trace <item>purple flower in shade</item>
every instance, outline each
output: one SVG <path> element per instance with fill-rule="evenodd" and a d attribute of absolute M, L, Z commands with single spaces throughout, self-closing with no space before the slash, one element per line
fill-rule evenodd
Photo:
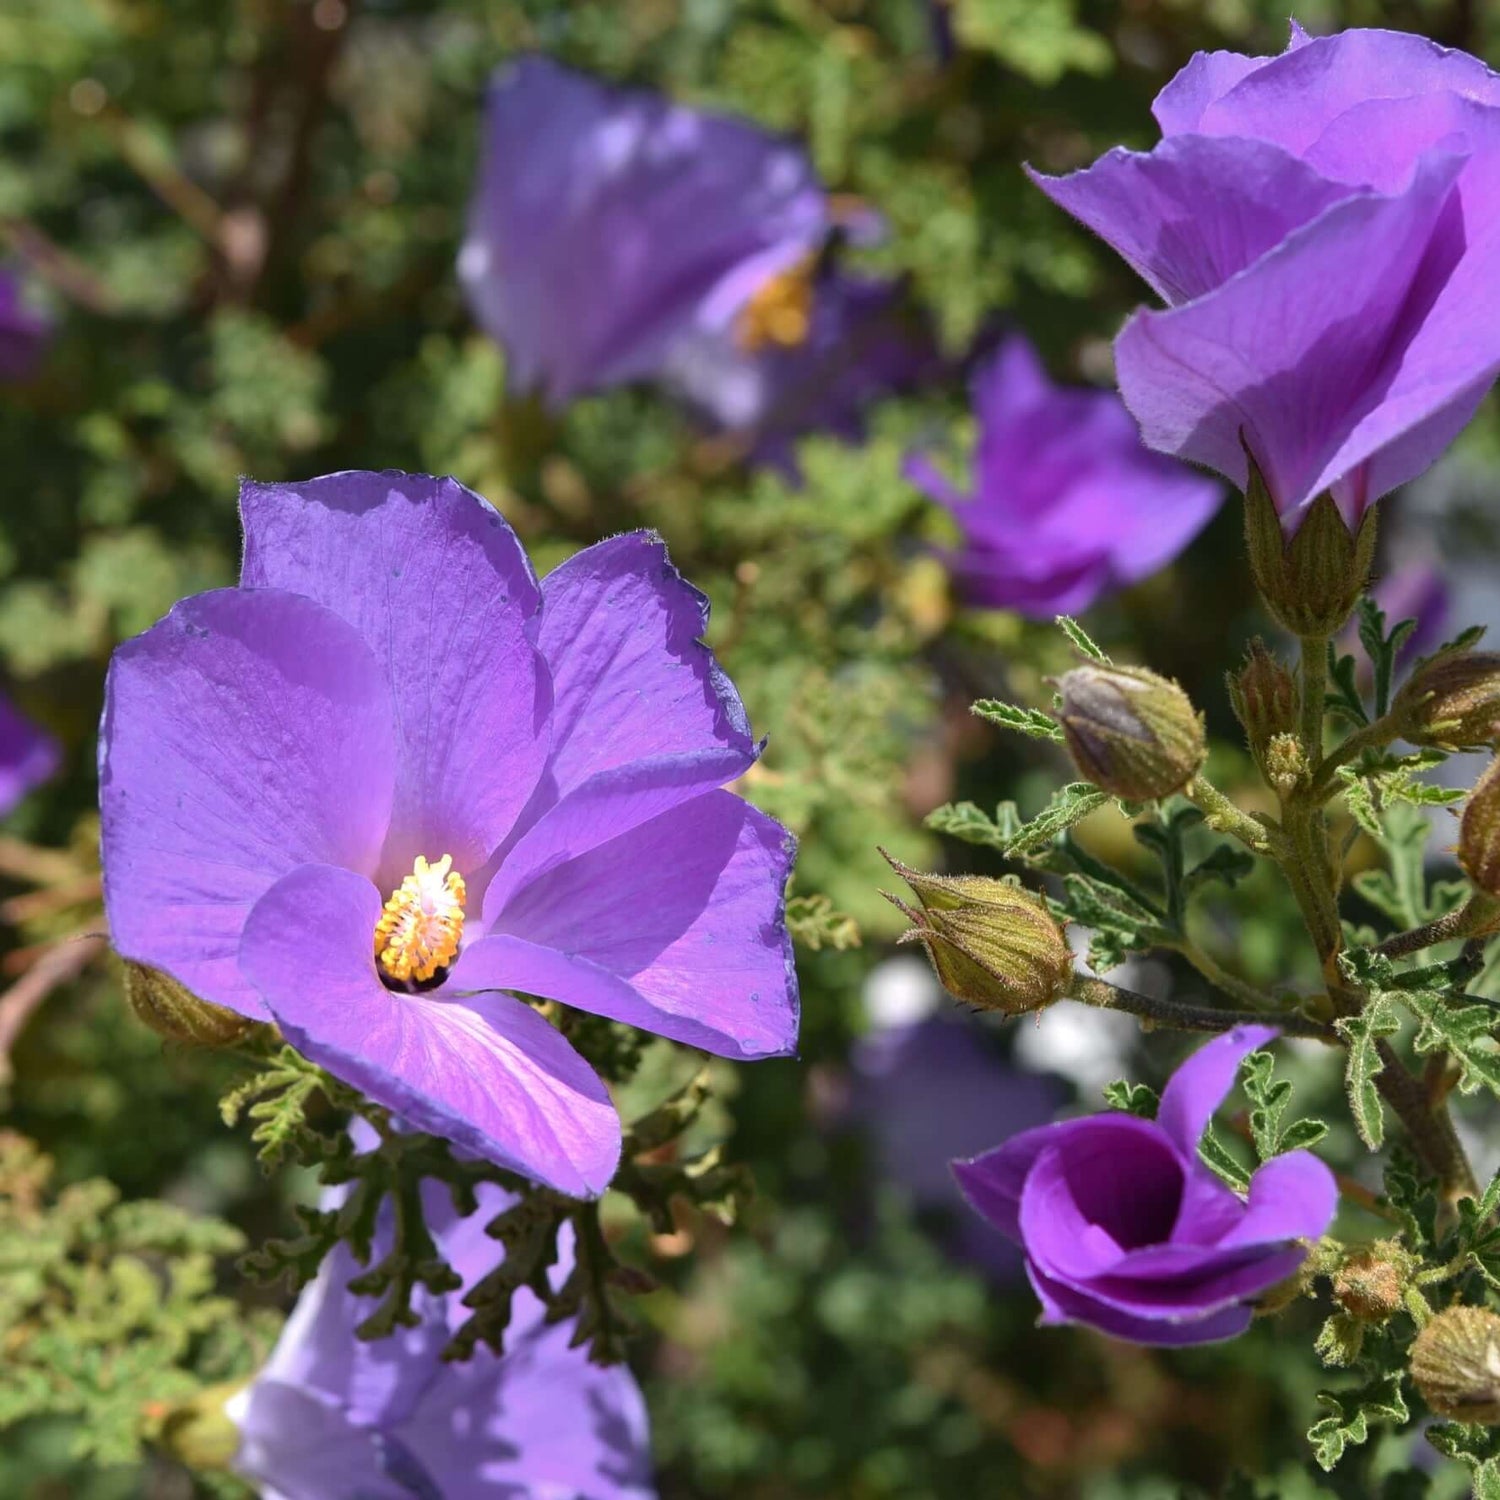
<path fill-rule="evenodd" d="M 56 742 L 17 710 L 6 698 L 0 695 L 0 818 L 8 813 L 32 789 L 52 776 L 57 768 L 60 753 Z"/>
<path fill-rule="evenodd" d="M 14 273 L 0 269 L 0 380 L 17 380 L 26 378 L 33 372 L 51 335 L 51 325 L 48 319 L 24 303 L 21 281 Z"/>
<path fill-rule="evenodd" d="M 1048 378 L 1033 348 L 1021 335 L 1012 335 L 976 374 L 972 398 L 980 429 L 970 494 L 964 495 L 921 453 L 911 455 L 905 468 L 908 479 L 953 513 L 964 534 L 964 547 L 948 561 L 966 596 L 977 605 L 1013 609 L 1041 620 L 1086 609 L 1103 594 L 1142 579 L 1174 559 L 1214 513 L 1223 495 L 1216 484 L 1179 463 L 1144 449 L 1134 422 L 1112 391 L 1057 387 Z"/>
<path fill-rule="evenodd" d="M 618 1163 L 620 1125 L 606 1089 L 557 1029 L 507 989 L 545 996 L 735 1059 L 788 1054 L 796 1045 L 797 993 L 783 903 L 794 843 L 782 827 L 723 788 L 758 757 L 740 698 L 702 643 L 707 602 L 675 572 L 656 536 L 629 532 L 585 549 L 538 584 L 516 536 L 490 505 L 451 479 L 353 472 L 291 485 L 246 484 L 240 497 L 246 545 L 240 587 L 193 596 L 115 654 L 107 687 L 100 751 L 105 897 L 114 943 L 123 956 L 166 970 L 197 995 L 251 1017 L 273 1019 L 298 1049 L 417 1126 L 571 1194 L 600 1193 Z"/>
<path fill-rule="evenodd" d="M 461 1289 L 439 1296 L 417 1289 L 418 1325 L 372 1343 L 356 1338 L 355 1329 L 376 1307 L 346 1289 L 360 1269 L 345 1244 L 334 1249 L 301 1297 L 264 1371 L 227 1406 L 242 1438 L 233 1465 L 271 1500 L 652 1500 L 647 1418 L 640 1392 L 628 1369 L 591 1364 L 585 1349 L 569 1347 L 576 1330 L 571 1322 L 546 1323 L 543 1305 L 528 1288 L 516 1293 L 503 1357 L 481 1345 L 467 1362 L 442 1361 L 442 1348 L 468 1315 L 460 1300 L 499 1260 L 498 1248 L 482 1229 L 509 1201 L 498 1187 L 481 1185 L 479 1212 L 457 1220 L 448 1191 L 437 1183 L 423 1183 L 424 1212 L 443 1255 L 464 1281 Z M 571 1269 L 571 1241 L 564 1239 L 552 1280 L 556 1287 Z M 376 1259 L 389 1250 L 389 1220 L 376 1239 Z"/>
<path fill-rule="evenodd" d="M 1165 1088 L 1155 1122 L 1120 1113 L 1091 1116 L 1029 1130 L 982 1156 L 953 1164 L 962 1188 L 976 1210 L 1023 1249 L 1032 1284 L 1043 1305 L 1043 1323 L 1079 1322 L 1139 1344 L 1181 1345 L 1228 1339 L 1244 1331 L 1252 1316 L 1248 1301 L 1292 1274 L 1307 1253 L 1300 1241 L 1321 1236 L 1335 1212 L 1337 1191 L 1330 1169 L 1308 1152 L 1294 1150 L 1260 1166 L 1243 1201 L 1198 1159 L 1197 1144 L 1213 1112 L 1232 1086 L 1241 1058 L 1275 1038 L 1274 1027 L 1242 1027 L 1209 1042 L 1181 1066 Z"/>
<path fill-rule="evenodd" d="M 1500 77 L 1471 56 L 1404 33 L 1360 29 L 1313 40 L 1295 26 L 1288 51 L 1269 60 L 1223 52 L 1200 54 L 1160 93 L 1153 108 L 1164 138 L 1148 155 L 1115 149 L 1086 170 L 1060 179 L 1035 178 L 1045 192 L 1121 252 L 1168 306 L 1135 314 L 1115 344 L 1120 388 L 1151 446 L 1212 467 L 1244 487 L 1248 476 L 1242 436 L 1290 533 L 1319 494 L 1329 490 L 1350 525 L 1378 498 L 1426 469 L 1470 418 L 1500 369 Z"/>

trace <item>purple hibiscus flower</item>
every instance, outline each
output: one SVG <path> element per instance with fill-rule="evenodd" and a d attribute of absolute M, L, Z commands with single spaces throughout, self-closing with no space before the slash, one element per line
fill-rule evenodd
<path fill-rule="evenodd" d="M 1246 485 L 1245 442 L 1290 533 L 1319 494 L 1329 490 L 1350 525 L 1376 500 L 1430 465 L 1472 415 L 1500 369 L 1500 80 L 1472 56 L 1402 33 L 1360 29 L 1313 40 L 1295 26 L 1287 52 L 1269 60 L 1223 52 L 1200 54 L 1160 93 L 1153 108 L 1164 138 L 1148 155 L 1116 149 L 1084 171 L 1059 179 L 1035 178 L 1045 192 L 1119 251 L 1168 305 L 1134 315 L 1115 345 L 1120 388 L 1150 446 L 1202 463 Z"/>
<path fill-rule="evenodd" d="M 1105 593 L 1144 578 L 1174 559 L 1212 516 L 1222 497 L 1217 485 L 1180 464 L 1145 449 L 1133 420 L 1113 392 L 1054 386 L 1029 342 L 1012 334 L 978 372 L 973 384 L 973 403 L 980 428 L 971 493 L 966 496 L 921 453 L 911 455 L 905 469 L 908 479 L 955 515 L 966 544 L 948 563 L 968 599 L 981 606 L 1013 609 L 1041 620 L 1086 609 Z"/>
<path fill-rule="evenodd" d="M 1043 1323 L 1084 1323 L 1119 1338 L 1145 1344 L 1180 1345 L 1222 1340 L 1242 1333 L 1252 1318 L 1249 1300 L 1294 1273 L 1307 1253 L 1300 1241 L 1320 1237 L 1332 1219 L 1338 1194 L 1330 1169 L 1305 1150 L 1274 1157 L 1259 1168 L 1243 1201 L 1199 1160 L 1196 1146 L 1214 1111 L 1232 1086 L 1241 1059 L 1276 1036 L 1274 1027 L 1241 1027 L 1206 1044 L 1179 1068 L 1163 1092 L 1155 1122 L 1116 1112 L 1030 1129 L 982 1156 L 953 1164 L 962 1188 L 976 1210 L 1023 1249 L 1031 1282 L 1043 1305 Z"/>
<path fill-rule="evenodd" d="M 26 378 L 33 372 L 51 335 L 51 322 L 25 303 L 20 279 L 10 271 L 0 270 L 0 380 L 17 380 Z"/>
<path fill-rule="evenodd" d="M 794 842 L 782 827 L 723 788 L 759 754 L 737 693 L 700 640 L 707 602 L 676 573 L 653 534 L 627 533 L 584 550 L 538 584 L 514 532 L 487 503 L 451 479 L 349 472 L 299 484 L 244 486 L 242 585 L 191 597 L 114 655 L 99 747 L 105 896 L 113 939 L 123 956 L 166 970 L 197 995 L 248 1016 L 273 1020 L 302 1052 L 416 1125 L 570 1194 L 600 1193 L 617 1164 L 621 1128 L 605 1087 L 559 1032 L 509 989 L 545 996 L 732 1058 L 784 1055 L 795 1047 L 798 997 L 783 904 Z"/>
<path fill-rule="evenodd" d="M 32 789 L 52 776 L 58 766 L 59 752 L 56 742 L 17 710 L 4 696 L 0 696 L 0 817 L 6 815 Z"/>
<path fill-rule="evenodd" d="M 573 1322 L 546 1323 L 544 1306 L 528 1288 L 516 1293 L 503 1357 L 481 1345 L 467 1362 L 444 1363 L 441 1350 L 468 1315 L 460 1299 L 497 1263 L 497 1246 L 482 1227 L 506 1206 L 507 1195 L 490 1184 L 480 1185 L 478 1213 L 458 1220 L 448 1191 L 437 1183 L 423 1183 L 424 1213 L 442 1254 L 463 1280 L 462 1288 L 444 1295 L 417 1292 L 418 1325 L 372 1343 L 356 1338 L 355 1329 L 376 1305 L 346 1290 L 359 1269 L 346 1245 L 336 1247 L 300 1299 L 265 1369 L 227 1408 L 242 1438 L 233 1465 L 271 1500 L 652 1500 L 648 1426 L 641 1394 L 628 1369 L 591 1364 L 584 1348 L 572 1348 Z M 552 1280 L 558 1286 L 571 1268 L 571 1243 L 564 1240 Z M 389 1250 L 389 1223 L 376 1236 L 375 1259 Z"/>

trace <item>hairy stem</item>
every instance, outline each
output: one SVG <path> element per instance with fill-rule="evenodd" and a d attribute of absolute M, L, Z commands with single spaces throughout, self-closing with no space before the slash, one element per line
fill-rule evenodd
<path fill-rule="evenodd" d="M 1099 979 L 1078 976 L 1069 989 L 1069 997 L 1098 1008 L 1124 1011 L 1156 1025 L 1187 1031 L 1223 1032 L 1241 1024 L 1275 1024 L 1284 1034 L 1313 1038 L 1337 1045 L 1337 1034 L 1327 1024 L 1293 1012 L 1268 1012 L 1264 1009 L 1242 1010 L 1188 1005 L 1172 1000 L 1153 997 Z"/>
<path fill-rule="evenodd" d="M 1242 810 L 1227 796 L 1200 774 L 1195 776 L 1183 789 L 1182 794 L 1203 812 L 1208 826 L 1216 831 L 1235 837 L 1254 852 L 1268 857 L 1277 857 L 1278 838 L 1276 829 Z"/>
<path fill-rule="evenodd" d="M 1301 673 L 1299 733 L 1309 766 L 1321 761 L 1327 673 L 1327 636 L 1309 636 L 1301 638 Z"/>
<path fill-rule="evenodd" d="M 1185 938 L 1169 945 L 1170 950 L 1178 953 L 1212 986 L 1244 1005 L 1258 1009 L 1263 1013 L 1275 1006 L 1274 999 L 1225 969 L 1207 953 L 1190 940 Z"/>
<path fill-rule="evenodd" d="M 1380 944 L 1374 951 L 1388 958 L 1399 958 L 1444 942 L 1487 934 L 1500 922 L 1500 901 L 1484 892 L 1475 892 L 1463 906 L 1422 926 L 1394 935 Z"/>
<path fill-rule="evenodd" d="M 1439 1182 L 1444 1199 L 1450 1203 L 1460 1197 L 1477 1196 L 1477 1183 L 1445 1104 L 1435 1100 L 1420 1080 L 1412 1075 L 1389 1043 L 1383 1040 L 1376 1044 L 1383 1068 L 1375 1080 L 1380 1093 L 1401 1121 L 1419 1158 Z"/>

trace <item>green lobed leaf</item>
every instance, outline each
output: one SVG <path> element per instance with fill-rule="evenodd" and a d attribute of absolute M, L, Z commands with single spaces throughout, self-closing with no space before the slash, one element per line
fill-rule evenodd
<path fill-rule="evenodd" d="M 1381 1100 L 1375 1080 L 1384 1068 L 1376 1047 L 1380 1040 L 1394 1034 L 1401 1025 L 1389 995 L 1378 994 L 1358 1016 L 1340 1018 L 1334 1025 L 1348 1045 L 1345 1076 L 1346 1091 L 1355 1125 L 1361 1139 L 1370 1150 L 1378 1150 L 1384 1138 L 1384 1119 Z"/>
<path fill-rule="evenodd" d="M 1409 1420 L 1409 1412 L 1401 1388 L 1401 1373 L 1380 1376 L 1355 1391 L 1317 1393 L 1317 1399 L 1330 1413 L 1313 1424 L 1307 1432 L 1317 1463 L 1326 1471 L 1331 1471 L 1343 1457 L 1348 1445 L 1363 1445 L 1370 1437 L 1372 1427 L 1388 1423 L 1403 1424 Z"/>
<path fill-rule="evenodd" d="M 1156 1119 L 1160 1101 L 1158 1092 L 1147 1085 L 1120 1079 L 1107 1084 L 1102 1091 L 1108 1107 L 1148 1120 Z"/>
<path fill-rule="evenodd" d="M 1051 715 L 1043 711 L 991 699 L 983 699 L 972 703 L 971 712 L 993 724 L 1037 739 L 1061 743 L 1064 737 L 1062 728 Z"/>

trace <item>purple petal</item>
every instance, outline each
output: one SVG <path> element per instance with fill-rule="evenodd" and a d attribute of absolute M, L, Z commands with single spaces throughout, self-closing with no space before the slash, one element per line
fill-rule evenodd
<path fill-rule="evenodd" d="M 414 995 L 391 992 L 378 979 L 373 956 L 373 932 L 383 904 L 378 890 L 360 875 L 326 866 L 305 866 L 280 880 L 256 905 L 244 929 L 241 966 L 294 1047 L 418 1127 L 575 1197 L 601 1193 L 618 1165 L 620 1124 L 605 1087 L 556 1029 L 530 1007 L 506 995 L 455 998 L 442 991 Z"/>
<path fill-rule="evenodd" d="M 154 628 L 117 649 L 109 673 L 100 742 L 102 846 L 106 906 L 114 943 L 123 956 L 166 969 L 197 995 L 259 1019 L 268 1012 L 237 966 L 241 931 L 252 907 L 278 878 L 302 864 L 319 861 L 373 874 L 390 815 L 395 767 L 388 696 L 379 668 L 354 629 L 321 605 L 282 591 L 230 589 L 184 599 Z"/>
<path fill-rule="evenodd" d="M 1338 1187 L 1332 1172 L 1322 1161 L 1306 1151 L 1296 1151 L 1272 1158 L 1258 1169 L 1251 1180 L 1246 1211 L 1241 1221 L 1220 1240 L 1222 1248 L 1298 1239 L 1317 1239 L 1326 1232 L 1337 1209 Z"/>
<path fill-rule="evenodd" d="M 1430 306 L 1451 268 L 1456 221 L 1443 214 L 1464 159 L 1433 153 L 1423 160 L 1404 193 L 1392 196 L 1356 193 L 1292 235 L 1247 270 L 1195 302 L 1166 312 L 1137 312 L 1116 343 L 1120 387 L 1150 446 L 1211 466 L 1242 486 L 1247 476 L 1241 434 L 1257 457 L 1282 517 L 1291 526 L 1330 479 L 1325 468 L 1392 378 L 1386 367 L 1416 312 Z"/>
<path fill-rule="evenodd" d="M 700 329 L 724 333 L 758 286 L 816 250 L 829 230 L 825 197 L 801 148 L 742 121 L 682 107 L 651 93 L 613 89 L 538 57 L 529 57 L 496 76 L 488 97 L 483 160 L 459 267 L 460 278 L 480 325 L 506 347 L 510 379 L 516 389 L 542 388 L 551 404 L 562 405 L 585 390 L 657 375 L 675 344 Z"/>
<path fill-rule="evenodd" d="M 1182 1318 L 1142 1316 L 1122 1311 L 1048 1276 L 1028 1261 L 1028 1274 L 1043 1306 L 1043 1324 L 1083 1323 L 1118 1339 L 1144 1345 L 1170 1347 L 1223 1341 L 1241 1335 L 1251 1323 L 1252 1313 L 1248 1306 L 1231 1306 L 1200 1317 Z"/>
<path fill-rule="evenodd" d="M 239 1473 L 259 1485 L 268 1500 L 327 1500 L 333 1496 L 358 1496 L 360 1500 L 412 1500 L 412 1492 L 382 1471 L 378 1434 L 355 1427 L 335 1404 L 273 1378 L 262 1378 L 234 1397 L 226 1410 L 241 1431 L 241 1442 L 232 1464 Z"/>
<path fill-rule="evenodd" d="M 465 951 L 453 981 L 467 988 L 512 988 L 546 996 L 721 1055 L 747 1057 L 789 1054 L 795 1047 L 798 1017 L 797 986 L 784 910 L 784 889 L 795 849 L 790 835 L 777 823 L 726 791 L 698 797 L 544 874 L 517 892 L 487 925 L 490 934 Z"/>
<path fill-rule="evenodd" d="M 547 679 L 532 638 L 540 594 L 524 552 L 507 523 L 489 504 L 453 480 L 395 473 L 349 472 L 294 485 L 245 484 L 240 500 L 246 537 L 242 584 L 285 588 L 318 600 L 355 625 L 379 662 L 394 703 L 398 758 L 396 804 L 380 875 L 382 887 L 394 886 L 410 870 L 414 856 L 450 854 L 466 874 L 480 867 L 509 831 L 540 777 L 546 753 Z"/>
<path fill-rule="evenodd" d="M 1288 152 L 1263 142 L 1189 135 L 1167 140 L 1149 154 L 1113 149 L 1087 169 L 1056 180 L 1029 172 L 1036 185 L 1113 247 L 1170 306 L 1188 302 L 1216 288 L 1274 248 L 1292 232 L 1351 194 L 1348 184 L 1332 181 Z"/>
<path fill-rule="evenodd" d="M 26 717 L 4 696 L 0 696 L 0 817 L 4 817 L 33 789 L 50 778 L 56 771 L 61 756 L 56 741 Z"/>
<path fill-rule="evenodd" d="M 1261 68 L 1272 59 L 1245 55 L 1226 51 L 1196 53 L 1189 62 L 1160 92 L 1153 104 L 1152 110 L 1164 137 L 1200 131 L 1204 112 L 1243 79 Z"/>
<path fill-rule="evenodd" d="M 1054 1278 L 1087 1293 L 1091 1298 L 1129 1314 L 1152 1317 L 1197 1318 L 1249 1301 L 1294 1274 L 1307 1255 L 1306 1247 L 1243 1247 L 1228 1250 L 1181 1246 L 1159 1246 L 1135 1251 L 1101 1274 L 1083 1280 L 1058 1271 Z"/>
<path fill-rule="evenodd" d="M 1162 1092 L 1156 1123 L 1174 1143 L 1185 1163 L 1196 1165 L 1198 1144 L 1212 1116 L 1234 1084 L 1242 1060 L 1252 1052 L 1269 1044 L 1279 1033 L 1273 1025 L 1239 1026 L 1199 1047 L 1176 1071 Z"/>
<path fill-rule="evenodd" d="M 1210 1246 L 1218 1244 L 1225 1234 L 1244 1219 L 1245 1201 L 1195 1157 L 1186 1173 L 1180 1210 L 1171 1235 L 1171 1243 L 1192 1246 Z"/>

